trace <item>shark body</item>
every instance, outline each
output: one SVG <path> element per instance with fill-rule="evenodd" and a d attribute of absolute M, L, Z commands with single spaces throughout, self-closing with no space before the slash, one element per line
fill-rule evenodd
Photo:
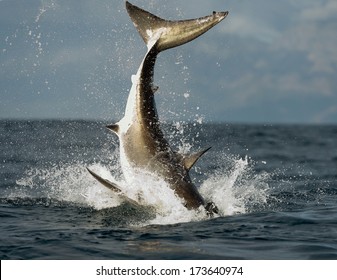
<path fill-rule="evenodd" d="M 196 209 L 203 206 L 210 215 L 217 212 L 216 206 L 211 202 L 206 202 L 192 182 L 188 172 L 195 163 L 209 148 L 190 155 L 182 155 L 172 150 L 161 129 L 154 97 L 157 89 L 153 84 L 154 67 L 158 54 L 163 51 L 186 43 L 198 37 L 227 17 L 228 12 L 213 12 L 211 15 L 196 19 L 177 21 L 170 21 L 162 19 L 148 12 L 133 5 L 126 1 L 126 9 L 134 24 L 147 46 L 147 52 L 136 74 L 132 76 L 132 84 L 127 103 L 124 117 L 118 123 L 106 126 L 119 136 L 120 144 L 120 152 L 121 166 L 127 182 L 136 176 L 142 171 L 162 178 L 182 201 L 185 207 L 189 209 Z M 105 179 L 88 169 L 91 174 L 101 183 L 118 194 L 125 196 L 117 185 Z M 137 202 L 132 200 L 133 204 Z"/>

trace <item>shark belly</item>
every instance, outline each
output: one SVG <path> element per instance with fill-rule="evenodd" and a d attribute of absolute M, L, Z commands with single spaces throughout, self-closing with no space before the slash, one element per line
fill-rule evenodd
<path fill-rule="evenodd" d="M 122 128 L 119 136 L 120 142 L 120 154 L 121 166 L 127 182 L 132 183 L 133 179 L 145 172 L 149 175 L 162 179 L 175 191 L 176 195 L 182 199 L 185 206 L 189 209 L 195 209 L 204 204 L 204 200 L 197 190 L 196 186 L 192 183 L 188 173 L 183 164 L 180 157 L 173 151 L 163 135 L 158 122 L 155 122 L 153 116 L 149 120 L 138 116 L 149 115 L 147 109 L 143 112 L 139 112 L 140 108 L 136 106 L 132 111 L 135 112 L 130 125 L 124 130 Z M 131 100 L 131 104 L 127 104 L 127 107 L 134 105 Z"/>
<path fill-rule="evenodd" d="M 180 161 L 170 149 L 165 150 L 161 150 L 159 145 L 156 142 L 149 146 L 150 143 L 146 141 L 142 141 L 132 144 L 129 143 L 133 141 L 126 135 L 121 142 L 120 151 L 121 166 L 126 179 L 130 184 L 138 176 L 142 176 L 144 172 L 148 175 L 151 175 L 155 178 L 159 178 L 164 180 L 170 188 L 172 188 L 178 197 L 182 199 L 184 205 L 189 209 L 195 209 L 204 204 L 204 201 L 195 185 L 192 183 L 188 173 Z M 142 137 L 137 137 L 138 139 Z"/>

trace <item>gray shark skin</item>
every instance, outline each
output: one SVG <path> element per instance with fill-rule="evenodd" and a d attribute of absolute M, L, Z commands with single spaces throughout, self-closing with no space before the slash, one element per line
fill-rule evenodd
<path fill-rule="evenodd" d="M 198 37 L 210 29 L 224 19 L 228 15 L 228 11 L 224 12 L 215 12 L 211 15 L 195 19 L 175 21 L 165 20 L 158 17 L 142 9 L 133 5 L 126 1 L 126 8 L 135 26 L 146 44 L 147 44 L 151 38 L 151 32 L 147 32 L 150 30 L 155 32 L 157 30 L 161 28 L 167 29 L 161 36 L 158 41 L 157 49 L 161 51 L 182 45 Z"/>
<path fill-rule="evenodd" d="M 132 76 L 132 87 L 129 94 L 124 117 L 117 123 L 107 127 L 118 135 L 120 142 L 120 157 L 122 170 L 127 181 L 141 172 L 152 174 L 164 180 L 174 191 L 176 195 L 180 197 L 187 209 L 197 209 L 202 205 L 210 215 L 217 212 L 217 208 L 213 203 L 205 201 L 198 191 L 197 187 L 193 184 L 188 172 L 195 163 L 209 148 L 190 155 L 182 155 L 172 150 L 161 129 L 155 102 L 154 95 L 157 88 L 153 86 L 153 77 L 155 64 L 157 56 L 161 51 L 184 44 L 198 37 L 227 17 L 228 12 L 214 12 L 208 16 L 196 19 L 177 21 L 167 21 L 133 5 L 126 1 L 126 10 L 147 46 L 148 50 L 138 70 L 137 74 Z M 89 170 L 92 175 L 104 185 L 119 194 L 120 188 Z"/>

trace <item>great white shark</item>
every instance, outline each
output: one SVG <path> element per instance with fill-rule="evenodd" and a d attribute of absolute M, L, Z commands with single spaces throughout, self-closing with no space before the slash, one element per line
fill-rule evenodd
<path fill-rule="evenodd" d="M 218 211 L 216 206 L 202 197 L 197 188 L 192 182 L 188 172 L 196 162 L 209 148 L 189 155 L 182 155 L 172 149 L 165 137 L 160 125 L 154 97 L 157 89 L 153 84 L 154 69 L 157 56 L 160 52 L 186 43 L 198 37 L 220 22 L 227 16 L 229 12 L 214 12 L 210 15 L 196 19 L 173 21 L 160 18 L 126 1 L 126 10 L 147 46 L 147 52 L 136 74 L 132 76 L 132 86 L 128 98 L 124 117 L 118 122 L 107 127 L 119 136 L 120 144 L 120 157 L 121 167 L 127 183 L 132 181 L 134 177 L 144 172 L 155 176 L 164 180 L 180 199 L 187 209 L 198 209 L 202 205 L 210 216 Z M 130 202 L 136 204 L 140 202 L 127 197 L 119 186 L 105 179 L 89 169 L 87 170 L 101 183 Z"/>

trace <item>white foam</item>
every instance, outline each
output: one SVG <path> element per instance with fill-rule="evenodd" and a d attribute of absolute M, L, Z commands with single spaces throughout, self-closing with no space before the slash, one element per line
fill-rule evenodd
<path fill-rule="evenodd" d="M 84 204 L 99 209 L 118 206 L 121 201 L 116 195 L 100 184 L 88 173 L 83 163 L 75 163 L 73 164 L 65 164 L 61 166 L 55 166 L 44 169 L 31 169 L 26 172 L 26 176 L 17 181 L 18 187 L 11 192 L 9 196 L 16 197 L 45 197 L 61 201 L 72 202 L 80 204 Z M 91 167 L 96 173 L 98 169 L 102 175 L 112 181 L 116 181 L 110 174 L 106 167 L 96 164 Z"/>
<path fill-rule="evenodd" d="M 96 181 L 86 170 L 83 163 L 75 163 L 43 169 L 34 169 L 27 171 L 24 177 L 16 182 L 21 186 L 13 190 L 9 196 L 22 197 L 46 197 L 58 200 L 83 204 L 98 209 L 118 207 L 122 202 L 119 197 Z M 202 183 L 200 191 L 206 199 L 214 202 L 219 209 L 221 216 L 232 215 L 239 213 L 245 213 L 249 211 L 248 202 L 258 204 L 266 203 L 268 186 L 267 182 L 268 174 L 255 174 L 250 163 L 247 159 L 231 159 L 233 166 L 231 170 L 220 170 L 211 175 Z M 88 166 L 101 176 L 118 184 L 126 195 L 131 198 L 140 201 L 143 205 L 154 206 L 157 216 L 144 224 L 170 224 L 196 221 L 206 219 L 207 215 L 203 209 L 193 210 L 186 209 L 181 201 L 163 180 L 146 173 L 140 173 L 129 183 L 119 179 L 119 174 L 115 175 L 110 172 L 110 167 L 106 167 L 99 164 Z"/>
<path fill-rule="evenodd" d="M 265 173 L 255 174 L 251 164 L 249 163 L 248 158 L 243 159 L 232 159 L 234 165 L 231 171 L 219 170 L 214 174 L 210 175 L 208 179 L 204 181 L 200 189 L 200 191 L 204 197 L 216 204 L 222 216 L 244 213 L 250 211 L 249 206 L 251 204 L 262 204 L 266 203 L 269 187 L 267 181 L 269 175 Z"/>

